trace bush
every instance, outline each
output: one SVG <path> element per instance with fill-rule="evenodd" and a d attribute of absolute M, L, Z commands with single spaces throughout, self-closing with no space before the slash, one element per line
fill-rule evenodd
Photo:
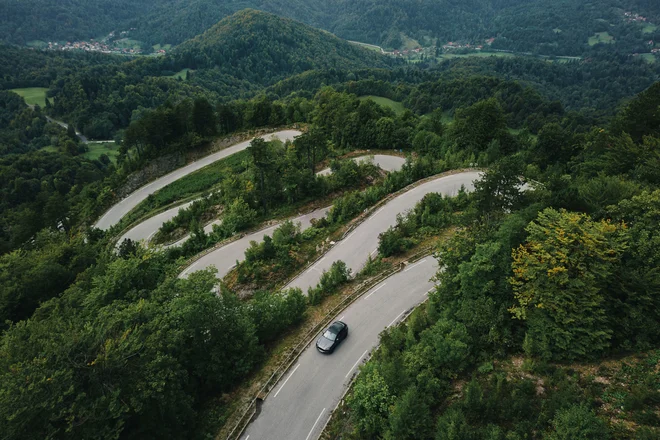
<path fill-rule="evenodd" d="M 249 312 L 256 327 L 256 333 L 260 343 L 265 343 L 273 341 L 291 327 L 301 322 L 304 317 L 307 306 L 306 298 L 300 289 L 295 288 L 274 294 L 265 291 L 257 292 L 253 300 L 248 307 Z"/>
<path fill-rule="evenodd" d="M 327 296 L 335 291 L 339 287 L 344 284 L 350 279 L 351 271 L 344 262 L 339 260 L 333 263 L 329 271 L 324 271 L 319 282 L 315 288 L 309 288 L 308 293 L 309 303 L 314 305 L 318 304 Z"/>

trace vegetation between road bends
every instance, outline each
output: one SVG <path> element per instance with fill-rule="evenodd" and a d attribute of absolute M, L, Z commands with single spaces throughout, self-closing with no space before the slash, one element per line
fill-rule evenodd
<path fill-rule="evenodd" d="M 465 210 L 469 205 L 469 196 L 462 186 L 456 197 L 450 197 L 435 193 L 429 193 L 408 213 L 398 215 L 396 225 L 379 235 L 379 243 L 378 252 L 380 256 L 387 257 L 400 254 L 413 247 L 425 236 L 438 233 L 449 226 L 460 224 L 461 220 L 459 212 Z"/>
<path fill-rule="evenodd" d="M 351 271 L 344 262 L 339 260 L 332 263 L 331 267 L 329 271 L 324 270 L 317 285 L 308 289 L 308 300 L 310 304 L 317 305 L 328 295 L 335 292 L 341 286 L 350 280 L 351 276 Z"/>

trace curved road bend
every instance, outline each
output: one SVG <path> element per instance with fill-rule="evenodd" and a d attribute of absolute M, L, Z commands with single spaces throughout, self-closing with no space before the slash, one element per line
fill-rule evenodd
<path fill-rule="evenodd" d="M 106 230 L 118 223 L 120 219 L 151 194 L 171 183 L 189 174 L 215 162 L 245 149 L 249 146 L 251 139 L 224 149 L 176 170 L 140 188 L 118 203 L 108 210 L 98 221 L 95 225 L 95 227 Z M 302 133 L 295 130 L 285 130 L 261 136 L 265 139 L 277 138 L 283 141 L 291 140 Z"/>
<path fill-rule="evenodd" d="M 370 162 L 379 167 L 385 171 L 399 171 L 405 163 L 406 159 L 398 156 L 378 154 L 374 155 L 361 156 L 352 158 L 355 162 Z M 316 174 L 321 176 L 330 175 L 332 172 L 330 168 L 326 168 L 316 173 Z"/>
<path fill-rule="evenodd" d="M 192 201 L 175 207 L 154 216 L 137 225 L 128 231 L 118 240 L 117 245 L 121 244 L 124 240 L 129 239 L 136 242 L 143 241 L 146 245 L 163 224 L 176 216 L 180 210 L 189 207 L 192 203 Z M 400 170 L 405 163 L 405 159 L 397 156 L 383 155 L 376 155 L 372 156 L 362 156 L 353 159 L 357 161 L 366 161 L 373 157 L 373 163 L 385 171 L 393 171 Z M 189 238 L 189 235 L 186 236 L 175 242 L 169 245 L 164 248 L 179 246 Z M 207 234 L 212 232 L 212 226 L 221 222 L 217 220 L 204 227 L 204 230 Z M 328 175 L 332 172 L 329 167 L 317 173 L 317 175 Z"/>
<path fill-rule="evenodd" d="M 404 312 L 421 303 L 434 285 L 430 280 L 437 272 L 437 261 L 432 257 L 427 257 L 377 285 L 337 316 L 349 326 L 349 335 L 331 355 L 324 355 L 316 351 L 314 342 L 306 349 L 264 401 L 260 413 L 241 436 L 241 440 L 316 440 L 321 433 L 332 411 L 338 404 L 351 378 L 371 350 L 377 346 L 380 332 L 401 320 Z"/>
<path fill-rule="evenodd" d="M 299 287 L 306 293 L 308 288 L 317 284 L 323 271 L 329 270 L 332 263 L 338 260 L 344 261 L 354 274 L 362 268 L 370 255 L 374 255 L 377 251 L 379 234 L 396 224 L 396 216 L 413 208 L 428 193 L 441 193 L 445 195 L 455 195 L 462 186 L 471 191 L 474 187 L 473 183 L 480 178 L 481 172 L 464 172 L 439 178 L 425 183 L 402 194 L 388 202 L 361 224 L 343 240 L 339 242 L 331 249 L 317 263 L 291 282 L 287 287 Z"/>
<path fill-rule="evenodd" d="M 236 261 L 242 261 L 245 257 L 245 252 L 249 247 L 251 241 L 261 242 L 265 235 L 272 235 L 273 231 L 279 227 L 281 223 L 272 226 L 241 238 L 217 249 L 204 256 L 183 271 L 178 278 L 186 278 L 189 273 L 207 268 L 213 266 L 218 269 L 217 278 L 222 279 L 236 265 Z M 325 216 L 331 207 L 325 207 L 291 220 L 295 223 L 300 223 L 302 231 L 310 227 L 312 219 L 319 219 Z"/>

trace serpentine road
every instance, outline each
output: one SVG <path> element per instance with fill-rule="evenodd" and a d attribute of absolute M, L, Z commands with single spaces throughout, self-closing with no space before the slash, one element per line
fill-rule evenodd
<path fill-rule="evenodd" d="M 150 195 L 177 180 L 189 174 L 213 163 L 219 160 L 246 149 L 252 140 L 249 140 L 229 147 L 191 163 L 168 174 L 140 188 L 118 203 L 108 210 L 98 221 L 95 225 L 96 228 L 106 230 L 118 223 L 124 216 Z M 292 140 L 302 132 L 294 130 L 285 130 L 261 136 L 267 140 L 276 138 L 282 141 Z"/>
<path fill-rule="evenodd" d="M 424 300 L 427 293 L 435 286 L 431 280 L 437 270 L 437 263 L 433 257 L 426 257 L 385 280 L 374 287 L 336 317 L 349 325 L 349 336 L 332 355 L 323 355 L 317 352 L 313 343 L 309 345 L 296 362 L 264 401 L 260 411 L 241 436 L 243 440 L 310 440 L 319 438 L 333 410 L 337 406 L 352 378 L 373 348 L 377 345 L 380 331 L 397 323 L 406 313 Z M 474 181 L 480 178 L 480 172 L 464 172 L 429 181 L 392 199 L 357 227 L 313 266 L 289 284 L 305 290 L 318 282 L 323 269 L 328 269 L 333 261 L 342 260 L 354 271 L 359 270 L 378 245 L 378 234 L 396 223 L 396 215 L 412 208 L 427 193 L 436 192 L 452 196 L 463 186 L 468 190 L 472 190 Z"/>
<path fill-rule="evenodd" d="M 118 247 L 126 238 L 136 242 L 142 241 L 148 243 L 153 235 L 161 228 L 163 224 L 176 216 L 180 210 L 188 207 L 194 202 L 192 201 L 175 207 L 149 218 L 127 231 L 117 242 Z M 385 171 L 399 171 L 405 163 L 405 159 L 397 156 L 383 155 L 374 155 L 372 156 L 363 156 L 352 159 L 361 162 L 370 161 Z M 187 235 L 176 242 L 163 247 L 170 247 L 179 246 L 191 236 Z M 210 223 L 203 228 L 207 234 L 212 232 L 212 228 L 214 224 L 220 224 L 219 220 Z M 329 167 L 317 173 L 317 175 L 328 175 L 332 173 Z M 254 237 L 253 239 L 259 241 L 263 239 L 263 235 Z M 303 227 L 307 226 L 302 219 L 294 219 L 294 222 L 299 221 L 303 221 Z M 271 234 L 274 228 L 269 228 L 266 233 Z M 326 214 L 319 216 L 317 211 L 314 217 L 319 218 Z M 217 267 L 222 267 L 222 264 L 218 264 Z M 243 257 L 242 253 L 237 257 Z M 235 244 L 234 248 L 238 248 Z"/>
<path fill-rule="evenodd" d="M 241 437 L 242 440 L 314 440 L 319 437 L 333 410 L 339 402 L 353 375 L 357 373 L 360 365 L 378 343 L 380 331 L 402 320 L 406 313 L 426 299 L 426 294 L 435 286 L 430 280 L 438 270 L 435 258 L 428 257 L 378 284 L 335 318 L 344 322 L 349 326 L 349 335 L 331 355 L 324 355 L 316 351 L 314 344 L 309 346 L 264 401 L 260 413 L 247 428 Z"/>
<path fill-rule="evenodd" d="M 455 195 L 462 186 L 467 190 L 471 191 L 474 187 L 472 183 L 480 178 L 481 172 L 463 172 L 429 181 L 396 197 L 384 205 L 329 251 L 314 265 L 290 283 L 287 287 L 299 287 L 305 292 L 311 287 L 317 284 L 323 271 L 329 269 L 333 262 L 341 259 L 355 273 L 361 269 L 370 255 L 375 255 L 377 251 L 379 234 L 396 224 L 397 215 L 413 208 L 427 193 L 440 193 L 446 195 Z"/>

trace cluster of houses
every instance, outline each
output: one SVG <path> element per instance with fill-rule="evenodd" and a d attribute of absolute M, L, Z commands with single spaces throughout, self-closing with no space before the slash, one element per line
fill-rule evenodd
<path fill-rule="evenodd" d="M 68 42 L 61 44 L 57 42 L 48 42 L 48 50 L 60 50 L 64 51 L 71 50 L 79 50 L 91 52 L 97 52 L 109 54 L 139 54 L 143 51 L 138 48 L 121 48 L 97 41 L 91 40 L 90 41 Z"/>
<path fill-rule="evenodd" d="M 461 49 L 465 49 L 482 50 L 485 46 L 482 44 L 478 45 L 474 45 L 469 43 L 459 43 L 450 41 L 441 47 L 446 51 L 449 51 Z M 490 38 L 485 40 L 485 44 L 490 47 L 495 40 L 495 38 Z"/>
<path fill-rule="evenodd" d="M 624 12 L 624 16 L 627 22 L 639 22 L 637 23 L 647 22 L 647 18 L 636 13 L 628 12 Z"/>
<path fill-rule="evenodd" d="M 418 54 L 422 52 L 422 47 L 417 47 L 419 48 L 411 49 L 413 50 L 406 49 L 399 51 L 400 50 L 395 50 L 388 54 L 390 54 L 396 56 L 404 56 L 412 54 Z"/>

